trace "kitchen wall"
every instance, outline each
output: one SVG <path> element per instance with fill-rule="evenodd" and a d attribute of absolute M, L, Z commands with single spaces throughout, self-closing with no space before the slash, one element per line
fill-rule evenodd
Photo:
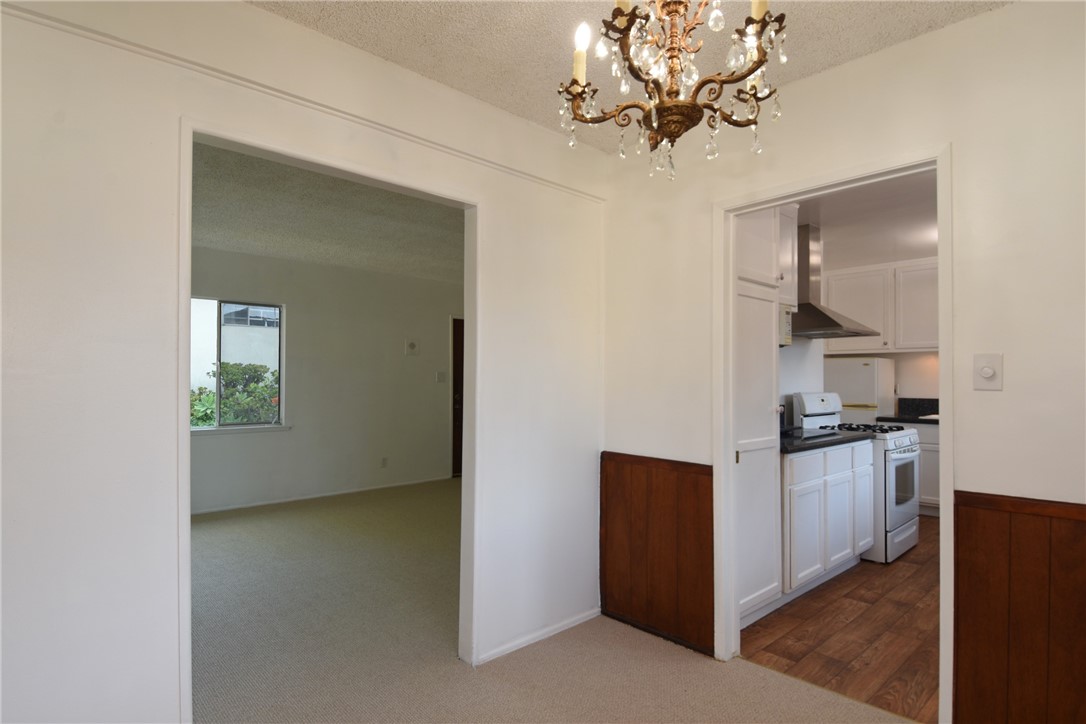
<path fill-rule="evenodd" d="M 451 470 L 451 381 L 450 317 L 463 315 L 463 285 L 198 248 L 193 249 L 193 295 L 220 299 L 257 300 L 285 305 L 283 382 L 287 430 L 242 433 L 196 432 L 192 437 L 191 506 L 193 513 L 448 477 Z M 405 336 L 419 342 L 418 356 L 404 355 Z M 442 382 L 435 381 L 438 372 L 445 374 Z"/>
<path fill-rule="evenodd" d="M 476 663 L 547 635 L 598 612 L 598 473 L 602 431 L 602 154 L 586 147 L 569 152 L 560 136 L 243 3 L 5 3 L 2 9 L 3 135 L 2 377 L 3 717 L 5 721 L 175 721 L 190 717 L 187 545 L 189 430 L 183 341 L 187 333 L 187 240 L 181 234 L 190 150 L 183 123 L 290 152 L 358 174 L 468 202 L 466 307 L 469 377 L 479 381 L 465 411 L 475 442 L 465 453 L 462 654 Z M 102 387 L 121 373 L 119 390 Z"/>
<path fill-rule="evenodd" d="M 779 348 L 779 392 L 781 403 L 786 405 L 788 425 L 793 423 L 792 395 L 796 392 L 816 392 L 824 390 L 823 376 L 824 372 L 823 356 L 824 352 L 824 340 L 793 337 L 793 345 Z"/>

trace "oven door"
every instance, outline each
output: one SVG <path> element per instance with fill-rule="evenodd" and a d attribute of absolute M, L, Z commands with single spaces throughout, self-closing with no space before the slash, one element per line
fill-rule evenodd
<path fill-rule="evenodd" d="M 886 452 L 886 523 L 887 531 L 892 531 L 914 519 L 919 515 L 919 446 L 911 447 Z"/>

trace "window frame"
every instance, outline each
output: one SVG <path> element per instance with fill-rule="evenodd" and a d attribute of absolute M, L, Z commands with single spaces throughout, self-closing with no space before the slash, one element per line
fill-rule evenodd
<path fill-rule="evenodd" d="M 280 303 L 245 301 L 236 301 L 231 299 L 191 295 L 190 300 L 199 300 L 216 303 L 215 352 L 214 364 L 216 372 L 222 367 L 222 334 L 224 325 L 223 316 L 224 305 L 234 305 L 248 307 L 269 307 L 278 309 L 278 324 L 273 327 L 266 325 L 254 325 L 266 329 L 277 329 L 277 352 L 279 381 L 278 390 L 278 411 L 277 420 L 270 422 L 252 422 L 223 424 L 221 420 L 222 380 L 220 375 L 215 375 L 215 424 L 207 427 L 190 427 L 190 432 L 197 435 L 282 430 L 289 430 L 291 426 L 285 423 L 286 416 L 284 366 L 286 305 Z M 253 325 L 227 325 L 231 326 L 255 326 Z M 192 333 L 190 319 L 190 338 Z"/>

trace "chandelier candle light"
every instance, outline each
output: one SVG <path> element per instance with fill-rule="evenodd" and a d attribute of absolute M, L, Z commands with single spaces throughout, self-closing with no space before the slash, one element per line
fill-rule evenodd
<path fill-rule="evenodd" d="M 757 126 L 762 103 L 773 98 L 771 117 L 776 121 L 781 114 L 777 91 L 767 78 L 766 67 L 771 51 L 776 49 L 780 63 L 786 63 L 784 14 L 772 16 L 765 0 L 752 0 L 750 17 L 732 34 L 732 44 L 724 61 L 726 71 L 702 77 L 693 62 L 703 43 L 692 39 L 695 29 L 706 22 L 714 33 L 726 28 L 720 0 L 701 0 L 689 19 L 690 0 L 645 0 L 644 6 L 631 4 L 631 0 L 616 0 L 610 19 L 603 19 L 595 54 L 598 59 L 611 58 L 611 75 L 619 80 L 619 93 L 624 96 L 631 92 L 631 78 L 643 86 L 645 99 L 620 103 L 610 110 L 599 112 L 595 96 L 599 90 L 586 80 L 586 56 L 591 40 L 591 28 L 583 22 L 576 31 L 572 80 L 559 87 L 561 125 L 569 134 L 569 146 L 576 147 L 575 123 L 599 124 L 613 119 L 620 128 L 619 156 L 625 158 L 625 129 L 635 121 L 640 129 L 636 149 L 639 155 L 647 144 L 650 152 L 650 173 L 666 170 L 672 180 L 675 175 L 671 152 L 678 138 L 706 118 L 710 136 L 705 155 L 711 160 L 719 154 L 715 138 L 722 122 L 735 127 L 752 127 L 754 136 L 752 152 L 762 153 Z M 725 88 L 737 86 L 730 96 L 725 97 Z M 701 19 L 709 8 L 707 22 Z"/>

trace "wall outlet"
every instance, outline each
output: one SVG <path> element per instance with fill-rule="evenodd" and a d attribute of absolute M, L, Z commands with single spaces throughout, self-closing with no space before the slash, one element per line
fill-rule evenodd
<path fill-rule="evenodd" d="M 444 383 L 446 380 L 446 371 L 437 371 L 435 374 L 435 382 L 440 383 Z"/>
<path fill-rule="evenodd" d="M 383 468 L 387 468 L 388 466 L 388 458 L 386 457 L 382 457 L 380 461 L 380 467 Z"/>

